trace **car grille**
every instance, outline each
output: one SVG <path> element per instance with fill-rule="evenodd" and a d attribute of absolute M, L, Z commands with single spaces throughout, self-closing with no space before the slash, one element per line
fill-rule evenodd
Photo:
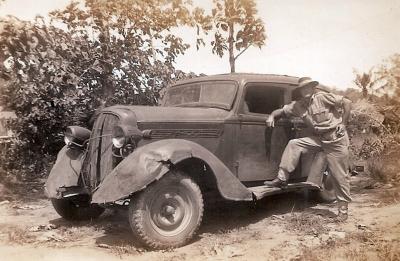
<path fill-rule="evenodd" d="M 222 134 L 222 130 L 220 129 L 152 129 L 151 134 L 151 138 L 157 139 L 176 138 L 217 138 Z"/>
<path fill-rule="evenodd" d="M 114 165 L 113 161 L 114 159 L 112 155 L 112 131 L 114 126 L 118 124 L 119 120 L 117 116 L 107 113 L 101 113 L 98 117 L 93 127 L 90 145 L 89 143 L 87 162 L 87 172 L 88 176 L 87 179 L 94 190 L 101 182 L 112 170 Z"/>

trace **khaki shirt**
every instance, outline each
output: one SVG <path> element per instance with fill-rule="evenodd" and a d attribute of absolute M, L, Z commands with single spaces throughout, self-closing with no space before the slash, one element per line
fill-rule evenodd
<path fill-rule="evenodd" d="M 293 116 L 302 117 L 308 114 L 311 116 L 312 121 L 314 128 L 317 133 L 323 133 L 330 130 L 334 129 L 342 123 L 343 100 L 343 96 L 337 95 L 332 93 L 324 92 L 318 92 L 313 94 L 308 105 L 309 106 L 304 106 L 300 101 L 294 101 L 289 104 L 285 105 L 283 108 L 284 113 L 288 116 Z"/>

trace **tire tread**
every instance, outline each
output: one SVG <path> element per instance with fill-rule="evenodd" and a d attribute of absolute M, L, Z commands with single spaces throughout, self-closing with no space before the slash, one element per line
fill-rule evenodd
<path fill-rule="evenodd" d="M 67 220 L 72 221 L 89 220 L 94 219 L 98 217 L 103 213 L 105 209 L 97 205 L 91 205 L 87 207 L 79 207 L 73 206 L 71 202 L 69 200 L 63 199 L 51 199 L 52 204 L 57 213 L 62 217 Z"/>

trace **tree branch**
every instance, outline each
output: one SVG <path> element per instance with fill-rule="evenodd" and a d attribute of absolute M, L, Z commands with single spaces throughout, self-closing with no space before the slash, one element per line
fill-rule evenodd
<path fill-rule="evenodd" d="M 234 61 L 235 60 L 248 49 L 251 45 L 249 45 L 238 54 L 234 57 Z"/>

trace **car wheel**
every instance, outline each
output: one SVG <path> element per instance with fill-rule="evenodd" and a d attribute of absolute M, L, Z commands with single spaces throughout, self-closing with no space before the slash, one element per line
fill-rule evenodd
<path fill-rule="evenodd" d="M 88 220 L 97 218 L 103 213 L 105 209 L 99 206 L 94 204 L 86 206 L 80 206 L 76 204 L 71 200 L 65 199 L 51 199 L 52 204 L 57 213 L 62 217 L 67 220 Z"/>
<path fill-rule="evenodd" d="M 134 236 L 146 246 L 157 249 L 163 249 L 182 246 L 188 242 L 194 235 L 200 225 L 202 219 L 204 206 L 202 194 L 198 185 L 189 177 L 181 172 L 171 171 L 161 179 L 155 182 L 130 200 L 129 219 Z"/>
<path fill-rule="evenodd" d="M 327 203 L 331 203 L 335 201 L 336 199 L 336 193 L 332 176 L 329 173 L 327 176 L 324 172 L 322 183 L 321 190 L 317 191 L 316 194 L 317 199 L 321 202 Z"/>

